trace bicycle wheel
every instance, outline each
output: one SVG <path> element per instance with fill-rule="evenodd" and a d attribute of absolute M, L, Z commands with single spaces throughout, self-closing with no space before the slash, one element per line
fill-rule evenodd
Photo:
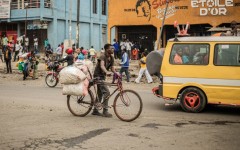
<path fill-rule="evenodd" d="M 75 116 L 83 117 L 87 115 L 91 110 L 93 106 L 94 100 L 93 94 L 92 94 L 91 90 L 88 90 L 89 94 L 86 96 L 78 96 L 68 95 L 67 98 L 67 105 L 70 112 Z"/>
<path fill-rule="evenodd" d="M 123 91 L 117 94 L 114 101 L 113 108 L 114 106 L 114 111 L 116 115 L 119 119 L 123 121 L 130 122 L 138 118 L 140 115 L 142 111 L 142 107 L 143 107 L 141 96 L 140 98 L 139 94 L 132 90 L 123 90 Z"/>
<path fill-rule="evenodd" d="M 58 84 L 58 80 L 56 76 L 53 74 L 49 74 L 45 77 L 45 81 L 48 87 L 54 87 Z"/>

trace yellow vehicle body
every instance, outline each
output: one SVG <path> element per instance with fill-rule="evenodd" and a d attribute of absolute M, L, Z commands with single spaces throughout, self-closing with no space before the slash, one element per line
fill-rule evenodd
<path fill-rule="evenodd" d="M 192 87 L 200 91 L 205 95 L 206 103 L 215 104 L 221 104 L 240 105 L 240 37 L 182 37 L 177 39 L 170 39 L 167 44 L 162 62 L 160 73 L 162 74 L 163 80 L 162 84 L 159 88 L 161 96 L 170 98 L 175 99 L 181 99 L 181 95 L 184 90 Z M 197 64 L 190 63 L 184 64 L 174 64 L 175 58 L 178 52 L 173 52 L 175 47 L 177 47 L 175 51 L 179 51 L 181 55 L 181 46 L 190 48 L 194 47 L 198 47 L 199 51 L 197 53 L 201 54 L 201 50 L 203 53 L 202 58 L 204 58 L 205 62 Z M 175 53 L 174 59 L 171 63 L 171 59 L 173 59 L 173 53 Z"/>

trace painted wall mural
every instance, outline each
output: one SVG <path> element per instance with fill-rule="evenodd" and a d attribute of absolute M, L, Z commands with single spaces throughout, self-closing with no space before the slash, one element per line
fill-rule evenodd
<path fill-rule="evenodd" d="M 137 0 L 136 4 L 136 8 L 135 9 L 131 9 L 136 11 L 137 17 L 146 17 L 148 20 L 149 21 L 151 20 L 152 16 L 162 20 L 164 15 L 165 10 L 166 9 L 161 7 L 167 4 L 165 0 L 152 0 L 154 1 L 146 0 Z M 175 6 L 170 6 L 168 9 L 166 18 L 168 18 L 174 15 L 175 14 L 177 9 L 180 9 L 180 7 L 173 5 Z M 180 1 L 181 0 L 170 0 L 169 3 L 172 3 Z"/>

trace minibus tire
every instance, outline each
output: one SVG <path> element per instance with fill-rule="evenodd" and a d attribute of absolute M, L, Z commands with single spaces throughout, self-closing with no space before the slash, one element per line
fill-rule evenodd
<path fill-rule="evenodd" d="M 187 112 L 197 113 L 202 111 L 205 108 L 207 101 L 206 97 L 203 92 L 199 89 L 194 87 L 190 87 L 188 88 L 187 88 L 182 92 L 180 100 L 180 104 L 183 110 Z"/>

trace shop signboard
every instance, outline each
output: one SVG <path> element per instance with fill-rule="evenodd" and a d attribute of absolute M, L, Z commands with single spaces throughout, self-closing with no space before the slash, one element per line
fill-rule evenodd
<path fill-rule="evenodd" d="M 10 1 L 12 0 L 0 0 L 0 19 L 5 19 L 10 18 Z"/>

